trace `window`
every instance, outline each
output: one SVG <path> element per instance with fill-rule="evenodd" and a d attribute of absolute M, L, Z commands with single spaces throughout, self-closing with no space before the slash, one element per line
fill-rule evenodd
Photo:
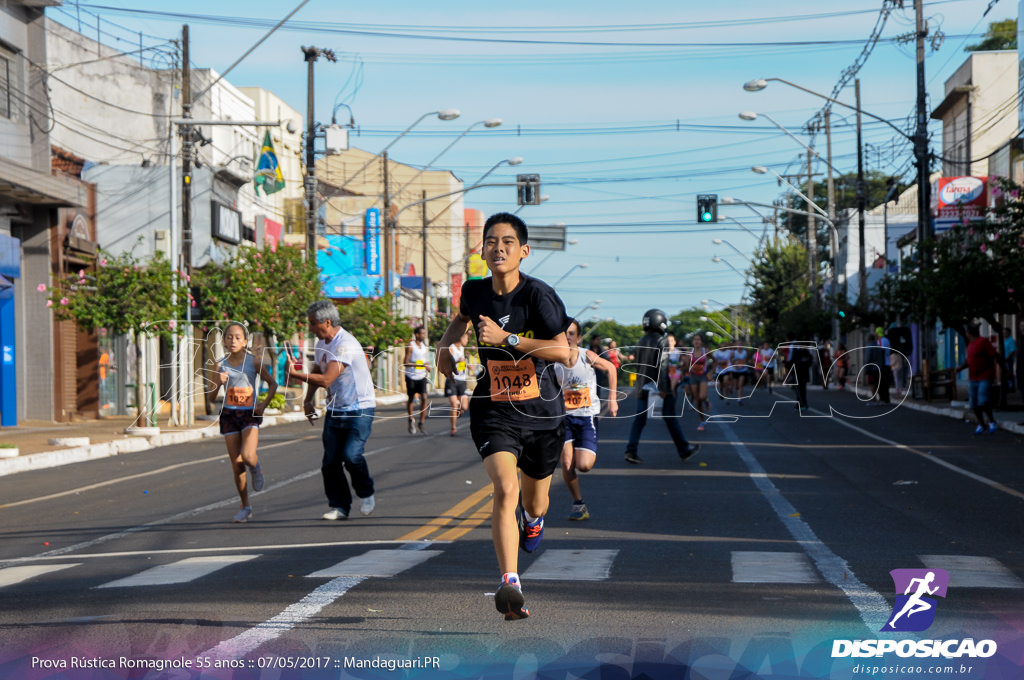
<path fill-rule="evenodd" d="M 5 53 L 7 51 L 0 49 L 0 117 L 7 118 L 11 118 L 11 81 L 10 77 L 11 67 L 11 61 Z"/>

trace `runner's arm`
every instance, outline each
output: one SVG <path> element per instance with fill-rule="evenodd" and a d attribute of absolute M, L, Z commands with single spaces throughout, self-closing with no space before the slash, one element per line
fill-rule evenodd
<path fill-rule="evenodd" d="M 442 337 L 438 342 L 438 350 L 435 354 L 435 359 L 439 373 L 451 378 L 455 370 L 455 364 L 450 351 L 451 345 L 469 330 L 471 318 L 460 313 L 455 315 Z"/>

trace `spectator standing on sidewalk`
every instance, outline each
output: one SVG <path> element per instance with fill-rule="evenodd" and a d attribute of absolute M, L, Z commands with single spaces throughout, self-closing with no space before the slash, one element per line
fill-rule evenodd
<path fill-rule="evenodd" d="M 1003 345 L 1004 367 L 1006 378 L 1004 381 L 1007 393 L 1014 391 L 1016 387 L 1014 367 L 1015 368 L 1017 350 L 1016 343 L 1013 337 L 1011 328 L 1004 327 L 1003 332 Z"/>
<path fill-rule="evenodd" d="M 883 404 L 887 404 L 891 403 L 890 390 L 893 383 L 893 374 L 891 366 L 891 343 L 884 333 L 883 328 L 879 326 L 876 329 L 876 335 L 878 339 L 878 344 L 881 349 L 879 353 L 879 385 L 878 392 L 879 402 Z"/>
<path fill-rule="evenodd" d="M 975 435 L 986 432 L 985 421 L 986 414 L 989 421 L 987 432 L 992 433 L 998 429 L 993 413 L 990 396 L 992 384 L 997 377 L 998 354 L 990 341 L 979 335 L 979 325 L 972 323 L 967 326 L 966 333 L 968 341 L 965 361 L 955 369 L 958 373 L 967 367 L 969 382 L 969 402 L 977 420 Z"/>

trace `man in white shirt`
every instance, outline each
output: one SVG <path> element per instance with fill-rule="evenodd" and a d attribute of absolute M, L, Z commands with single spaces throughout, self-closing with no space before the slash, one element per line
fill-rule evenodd
<path fill-rule="evenodd" d="M 347 469 L 355 494 L 362 499 L 360 510 L 363 515 L 370 515 L 375 508 L 374 485 L 364 454 L 365 444 L 370 436 L 375 413 L 376 399 L 367 361 L 361 345 L 351 334 L 341 328 L 339 315 L 334 303 L 328 300 L 320 300 L 307 307 L 307 316 L 312 333 L 318 338 L 315 349 L 313 370 L 307 373 L 296 372 L 289 362 L 288 376 L 309 384 L 304 402 L 304 413 L 312 426 L 317 416 L 314 406 L 314 397 L 318 388 L 326 388 L 328 395 L 323 434 L 324 452 L 321 469 L 325 492 L 331 509 L 322 516 L 326 520 L 343 520 L 348 518 L 353 499 L 345 473 Z"/>

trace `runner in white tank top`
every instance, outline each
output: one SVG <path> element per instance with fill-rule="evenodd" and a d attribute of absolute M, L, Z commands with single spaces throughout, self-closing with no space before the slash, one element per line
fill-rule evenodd
<path fill-rule="evenodd" d="M 426 329 L 422 326 L 417 326 L 414 331 L 414 338 L 406 348 L 403 361 L 408 399 L 407 403 L 408 427 L 410 434 L 425 434 L 424 424 L 429 409 L 428 396 L 428 368 L 430 364 L 430 350 L 426 342 Z M 419 421 L 417 425 L 414 415 L 414 405 L 418 394 L 420 399 Z"/>
<path fill-rule="evenodd" d="M 570 362 L 568 366 L 558 363 L 554 364 L 556 377 L 561 387 L 566 409 L 565 424 L 566 439 L 561 458 L 561 467 L 564 481 L 573 498 L 569 520 L 584 520 L 590 517 L 589 511 L 582 497 L 577 473 L 590 471 L 596 462 L 598 431 L 598 416 L 602 410 L 598 396 L 595 368 L 607 372 L 609 387 L 608 414 L 614 418 L 618 411 L 616 370 L 614 364 L 589 350 L 579 348 L 580 325 L 574 319 L 565 333 L 570 347 Z"/>

